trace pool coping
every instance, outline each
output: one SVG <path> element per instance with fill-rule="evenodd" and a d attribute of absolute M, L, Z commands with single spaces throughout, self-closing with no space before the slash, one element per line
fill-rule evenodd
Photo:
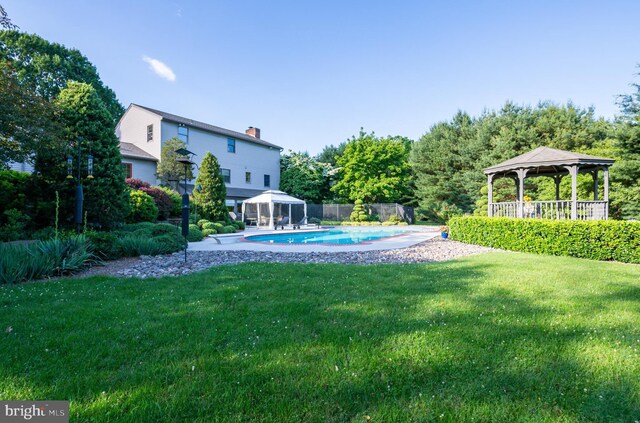
<path fill-rule="evenodd" d="M 262 251 L 280 253 L 348 252 L 400 249 L 410 247 L 433 238 L 439 235 L 437 228 L 425 227 L 410 227 L 406 233 L 395 235 L 378 240 L 359 244 L 304 244 L 300 243 L 284 244 L 269 243 L 240 240 L 240 234 L 234 234 L 237 241 L 229 243 L 219 243 L 220 241 L 213 238 L 208 238 L 200 242 L 189 243 L 188 251 L 223 251 L 227 250 L 238 251 Z M 300 233 L 299 229 L 289 231 L 262 231 L 247 235 L 262 235 L 296 233 Z M 303 232 L 318 232 L 329 228 L 308 230 Z M 364 228 L 361 226 L 343 226 L 339 228 Z"/>

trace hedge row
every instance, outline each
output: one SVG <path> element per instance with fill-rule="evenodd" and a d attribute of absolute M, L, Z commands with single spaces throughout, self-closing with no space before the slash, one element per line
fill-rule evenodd
<path fill-rule="evenodd" d="M 640 263 L 640 222 L 616 221 L 564 221 L 532 219 L 495 218 L 483 217 L 454 217 L 449 222 L 451 238 L 458 241 L 509 250 L 541 254 L 558 255 L 606 261 L 611 260 L 630 263 Z"/>

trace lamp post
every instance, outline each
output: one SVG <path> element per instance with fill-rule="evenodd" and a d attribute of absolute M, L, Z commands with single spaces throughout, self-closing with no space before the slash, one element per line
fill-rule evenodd
<path fill-rule="evenodd" d="M 83 200 L 84 200 L 81 171 L 82 169 L 82 154 L 81 147 L 83 140 L 82 136 L 77 138 L 77 185 L 75 191 L 75 221 L 77 233 L 80 234 L 83 221 Z M 91 146 L 87 158 L 87 179 L 93 179 L 93 156 L 91 152 Z M 70 153 L 67 157 L 67 179 L 73 179 L 73 157 Z"/>
<path fill-rule="evenodd" d="M 188 171 L 189 166 L 192 166 L 194 163 L 189 156 L 196 155 L 183 147 L 175 151 L 180 157 L 175 160 L 179 163 L 183 164 L 185 173 L 184 178 L 185 179 L 184 192 L 182 196 L 182 234 L 185 238 L 187 246 L 185 246 L 184 259 L 186 264 L 187 258 L 188 235 L 189 231 L 189 195 L 187 191 Z"/>

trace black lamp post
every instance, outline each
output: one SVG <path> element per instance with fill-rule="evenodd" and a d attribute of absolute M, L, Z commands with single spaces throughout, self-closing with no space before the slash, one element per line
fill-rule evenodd
<path fill-rule="evenodd" d="M 185 176 L 184 192 L 182 196 L 182 234 L 185 238 L 186 242 L 188 246 L 189 221 L 189 195 L 187 191 L 188 171 L 189 166 L 192 166 L 194 163 L 189 156 L 196 155 L 183 147 L 175 151 L 180 157 L 176 158 L 176 162 L 184 164 Z M 187 247 L 185 247 L 185 263 L 187 260 Z"/>
<path fill-rule="evenodd" d="M 81 145 L 84 139 L 78 136 L 77 143 L 77 164 L 78 168 L 77 173 L 77 185 L 75 191 L 75 221 L 77 228 L 77 233 L 80 234 L 83 221 L 83 202 L 84 198 L 83 194 L 82 177 L 82 158 Z M 89 153 L 87 156 L 87 179 L 93 179 L 93 156 L 90 149 Z M 73 157 L 70 153 L 67 157 L 67 179 L 73 179 Z"/>

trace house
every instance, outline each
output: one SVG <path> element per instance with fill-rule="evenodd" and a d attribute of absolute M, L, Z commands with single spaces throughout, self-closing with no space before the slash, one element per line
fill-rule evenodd
<path fill-rule="evenodd" d="M 162 145 L 168 140 L 174 137 L 182 139 L 187 145 L 187 149 L 196 154 L 194 160 L 198 165 L 208 150 L 218 159 L 227 189 L 227 205 L 238 211 L 238 204 L 269 189 L 275 190 L 279 188 L 280 176 L 280 157 L 281 147 L 261 139 L 259 128 L 249 127 L 244 134 L 136 104 L 131 104 L 116 126 L 116 134 L 120 141 L 120 147 L 123 158 L 122 163 L 127 176 L 144 180 L 152 184 L 160 184 L 156 177 L 157 164 L 161 158 Z M 189 192 L 193 189 L 194 179 L 188 185 Z M 194 178 L 198 171 L 197 166 L 194 170 Z"/>

